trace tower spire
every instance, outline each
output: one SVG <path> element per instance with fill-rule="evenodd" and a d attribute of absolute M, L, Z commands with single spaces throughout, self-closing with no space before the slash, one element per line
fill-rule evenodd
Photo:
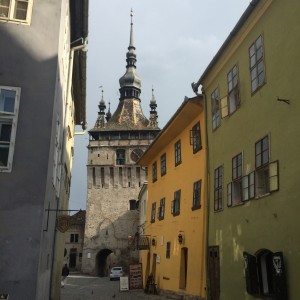
<path fill-rule="evenodd" d="M 104 99 L 104 93 L 103 88 L 101 91 L 102 97 L 101 95 L 101 100 L 99 102 L 98 108 L 99 107 L 98 117 L 97 119 L 94 127 L 97 128 L 103 128 L 105 125 L 105 111 L 106 107 Z M 102 88 L 102 86 L 100 87 Z"/>
<path fill-rule="evenodd" d="M 136 60 L 137 62 L 134 43 L 133 30 L 133 12 L 131 9 L 131 15 L 130 13 L 131 18 L 130 29 L 130 39 L 128 49 L 128 51 L 126 55 L 126 62 L 127 62 L 125 74 L 119 79 L 120 87 L 119 92 L 120 90 L 120 101 L 124 100 L 125 99 L 135 98 L 140 100 L 141 86 L 141 80 L 139 76 L 137 75 L 135 70 L 136 68 Z"/>
<path fill-rule="evenodd" d="M 150 101 L 150 105 L 149 105 L 151 109 L 150 114 L 149 123 L 149 127 L 157 128 L 158 126 L 157 118 L 158 118 L 157 112 L 156 109 L 157 105 L 156 100 L 154 94 L 154 89 L 152 85 L 152 99 Z"/>

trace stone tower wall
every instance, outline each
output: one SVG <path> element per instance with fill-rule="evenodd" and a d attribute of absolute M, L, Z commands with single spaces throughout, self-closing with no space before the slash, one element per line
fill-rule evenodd
<path fill-rule="evenodd" d="M 149 140 L 109 141 L 97 141 L 91 140 L 88 149 L 87 181 L 88 181 L 85 234 L 82 265 L 82 272 L 89 274 L 96 274 L 97 255 L 100 251 L 107 249 L 112 252 L 110 259 L 126 268 L 130 262 L 136 262 L 138 259 L 138 252 L 131 249 L 128 243 L 128 236 L 132 236 L 137 232 L 138 220 L 139 216 L 138 211 L 130 207 L 130 200 L 137 200 L 142 185 L 146 178 L 146 170 L 137 165 L 131 160 L 130 155 L 131 151 L 138 147 L 141 149 L 146 150 L 150 142 Z M 116 149 L 125 149 L 125 164 L 121 165 L 116 165 Z"/>

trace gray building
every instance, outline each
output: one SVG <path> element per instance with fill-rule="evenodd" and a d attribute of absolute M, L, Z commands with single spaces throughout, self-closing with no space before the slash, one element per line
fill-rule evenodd
<path fill-rule="evenodd" d="M 10 299 L 59 299 L 60 280 L 64 246 L 63 239 L 56 230 L 56 218 L 62 209 L 68 209 L 69 188 L 71 177 L 74 142 L 74 129 L 76 124 L 85 124 L 86 53 L 82 51 L 87 34 L 88 0 L 58 0 L 22 1 L 0 1 L 0 60 L 1 64 L 0 75 L 0 272 L 0 293 L 9 294 Z"/>
<path fill-rule="evenodd" d="M 115 112 L 112 116 L 109 109 L 105 116 L 106 107 L 103 94 L 99 104 L 99 115 L 94 127 L 89 131 L 90 139 L 88 147 L 88 157 L 87 172 L 88 176 L 87 193 L 86 221 L 82 265 L 82 272 L 90 274 L 94 274 L 107 277 L 109 269 L 113 266 L 122 266 L 126 272 L 129 263 L 138 262 L 138 253 L 130 246 L 131 238 L 138 231 L 139 217 L 136 207 L 139 192 L 143 183 L 146 179 L 146 170 L 135 163 L 159 132 L 156 109 L 156 101 L 153 95 L 150 104 L 150 119 L 146 118 L 142 112 L 140 96 L 141 90 L 141 81 L 136 72 L 136 54 L 133 39 L 132 22 L 131 20 L 130 40 L 126 60 L 126 72 L 120 79 L 120 94 L 119 103 Z"/>

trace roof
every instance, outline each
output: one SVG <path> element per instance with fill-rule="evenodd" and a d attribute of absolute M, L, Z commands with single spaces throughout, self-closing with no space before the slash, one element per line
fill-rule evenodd
<path fill-rule="evenodd" d="M 70 220 L 70 224 L 73 225 L 85 225 L 86 215 L 86 211 L 84 210 L 79 210 L 78 212 L 71 216 L 69 216 Z"/>
<path fill-rule="evenodd" d="M 252 0 L 248 7 L 247 8 L 244 12 L 235 26 L 220 48 L 207 67 L 201 76 L 197 83 L 193 84 L 193 88 L 195 92 L 198 88 L 201 83 L 202 85 L 202 83 L 204 79 L 212 69 L 221 57 L 222 55 L 225 51 L 236 35 L 242 27 L 246 22 L 258 4 L 261 0 Z"/>
<path fill-rule="evenodd" d="M 74 97 L 75 111 L 75 124 L 77 125 L 86 124 L 86 74 L 87 56 L 86 52 L 80 51 L 76 51 L 74 55 L 74 61 L 72 83 L 72 88 Z M 71 29 L 71 42 L 81 38 L 86 39 L 88 35 L 88 12 L 89 0 L 70 0 L 70 7 Z"/>
<path fill-rule="evenodd" d="M 190 99 L 186 97 L 181 105 L 175 113 L 160 132 L 155 139 L 137 162 L 137 166 L 138 165 L 146 166 L 153 158 L 153 156 L 159 152 L 175 138 L 189 123 L 203 111 L 203 95 L 199 95 Z"/>

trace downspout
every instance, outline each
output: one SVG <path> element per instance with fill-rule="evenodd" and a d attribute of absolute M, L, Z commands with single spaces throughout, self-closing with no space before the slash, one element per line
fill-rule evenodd
<path fill-rule="evenodd" d="M 208 137 L 207 114 L 207 98 L 203 86 L 202 88 L 202 95 L 204 96 L 205 122 L 205 132 L 206 154 L 206 205 L 205 213 L 206 221 L 206 242 L 205 259 L 205 263 L 206 269 L 205 267 L 206 277 L 206 299 L 210 299 L 208 297 L 210 293 L 209 269 L 208 256 L 209 234 L 209 226 L 210 204 L 210 176 L 209 151 Z"/>
<path fill-rule="evenodd" d="M 210 193 L 209 186 L 210 188 L 209 180 L 210 176 L 209 169 L 209 147 L 208 143 L 207 114 L 207 100 L 204 88 L 202 85 L 201 94 L 198 93 L 198 89 L 201 84 L 202 76 L 198 81 L 197 83 L 192 83 L 191 85 L 194 92 L 197 96 L 198 96 L 202 95 L 204 99 L 203 104 L 204 102 L 204 106 L 205 140 L 205 145 L 206 173 L 206 184 L 205 182 L 206 190 L 206 208 L 204 212 L 205 222 L 205 241 L 206 239 L 205 246 L 204 262 L 205 268 L 205 280 L 206 286 L 205 291 L 206 295 L 205 299 L 209 299 L 208 297 L 210 293 L 210 283 L 208 279 L 209 274 L 208 255 L 209 233 L 209 221 L 210 197 Z"/>

